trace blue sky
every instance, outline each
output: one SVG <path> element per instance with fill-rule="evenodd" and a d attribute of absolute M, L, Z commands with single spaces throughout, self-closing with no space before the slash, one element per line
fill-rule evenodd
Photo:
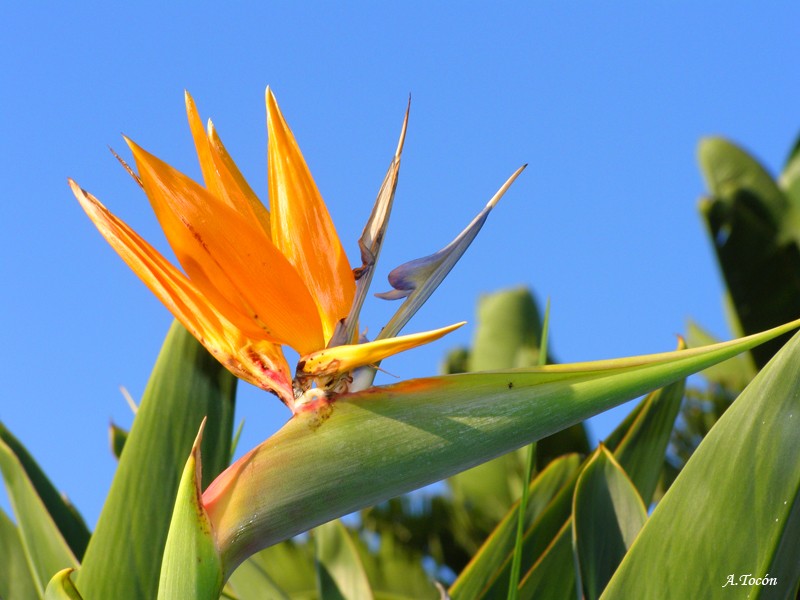
<path fill-rule="evenodd" d="M 563 362 L 669 350 L 691 316 L 722 337 L 729 336 L 721 310 L 721 281 L 696 208 L 704 188 L 694 156 L 700 137 L 720 134 L 742 143 L 776 172 L 800 129 L 799 77 L 791 66 L 800 54 L 800 8 L 788 2 L 767 5 L 664 3 L 461 3 L 455 11 L 447 3 L 282 3 L 214 6 L 140 4 L 122 9 L 99 3 L 2 7 L 0 112 L 3 183 L 1 253 L 4 393 L 0 402 L 0 419 L 19 437 L 93 525 L 115 470 L 106 439 L 109 420 L 128 426 L 132 418 L 118 386 L 140 397 L 171 317 L 98 235 L 66 187 L 71 176 L 162 250 L 166 244 L 144 197 L 108 152 L 108 144 L 123 152 L 122 133 L 190 175 L 200 177 L 184 113 L 183 89 L 191 91 L 204 117 L 210 117 L 255 190 L 266 198 L 265 86 L 271 85 L 305 155 L 355 265 L 357 239 L 393 152 L 409 92 L 413 107 L 394 212 L 374 291 L 385 291 L 385 276 L 392 267 L 437 249 L 452 239 L 521 163 L 530 165 L 493 213 L 464 259 L 408 327 L 410 333 L 473 318 L 478 294 L 523 284 L 552 301 L 552 351 Z M 289 415 L 275 398 L 241 384 L 238 411 L 246 420 L 243 451 L 269 436 Z M 447 348 L 470 342 L 470 325 L 441 341 L 383 362 L 385 369 L 402 378 L 434 374 Z M 365 324 L 377 332 L 395 307 L 373 298 L 364 314 Z M 624 408 L 594 421 L 594 432 L 601 438 L 624 413 Z"/>

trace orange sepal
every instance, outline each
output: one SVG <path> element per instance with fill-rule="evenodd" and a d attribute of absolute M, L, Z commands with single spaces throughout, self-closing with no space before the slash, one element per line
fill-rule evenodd
<path fill-rule="evenodd" d="M 224 189 L 239 212 L 245 216 L 256 220 L 266 235 L 271 238 L 271 229 L 269 212 L 247 182 L 230 156 L 210 120 L 208 126 L 208 139 L 212 157 Z"/>
<path fill-rule="evenodd" d="M 269 139 L 268 148 L 268 178 L 271 216 L 272 238 L 275 244 L 300 273 L 318 306 L 326 342 L 330 340 L 338 321 L 348 315 L 355 292 L 355 280 L 348 260 L 325 205 L 292 133 L 285 121 L 271 92 L 268 87 L 266 94 Z"/>
<path fill-rule="evenodd" d="M 189 93 L 185 92 L 187 116 L 206 188 L 247 220 L 255 220 L 269 238 L 270 236 L 269 212 L 253 191 L 226 150 L 209 120 L 207 133 L 204 128 L 194 100 Z"/>
<path fill-rule="evenodd" d="M 195 103 L 188 91 L 184 91 L 187 116 L 197 155 L 206 189 L 215 196 L 225 201 L 233 208 L 236 208 L 228 200 L 221 182 L 212 157 L 208 139 Z"/>
<path fill-rule="evenodd" d="M 168 309 L 213 355 L 235 375 L 257 386 L 274 392 L 291 407 L 293 403 L 293 396 L 290 372 L 279 345 L 248 339 L 248 335 L 217 310 L 188 279 L 126 224 L 111 213 L 93 196 L 82 189 L 70 178 L 69 183 L 74 194 L 87 214 L 103 236 L 129 266 Z M 241 355 L 243 347 L 249 350 Z"/>
<path fill-rule="evenodd" d="M 209 193 L 203 187 L 127 139 L 133 152 L 145 191 L 173 250 L 191 280 L 212 303 L 221 302 L 231 304 L 259 325 L 268 339 L 290 345 L 302 354 L 324 347 L 321 324 L 314 300 L 297 272 L 261 229 Z"/>

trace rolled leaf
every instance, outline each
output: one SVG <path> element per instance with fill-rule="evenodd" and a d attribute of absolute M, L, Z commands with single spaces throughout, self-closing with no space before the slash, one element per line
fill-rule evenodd
<path fill-rule="evenodd" d="M 180 598 L 194 598 L 198 600 L 216 600 L 223 583 L 221 561 L 213 538 L 211 525 L 200 502 L 201 457 L 199 448 L 203 433 L 202 424 L 183 472 L 165 546 L 158 590 L 158 600 L 170 600 Z"/>
<path fill-rule="evenodd" d="M 634 485 L 645 504 L 649 505 L 659 481 L 671 433 L 681 405 L 685 388 L 685 380 L 681 380 L 649 395 L 641 404 L 641 410 L 619 440 L 607 440 L 606 447 L 612 450 L 615 460 L 621 464 L 623 469 Z"/>

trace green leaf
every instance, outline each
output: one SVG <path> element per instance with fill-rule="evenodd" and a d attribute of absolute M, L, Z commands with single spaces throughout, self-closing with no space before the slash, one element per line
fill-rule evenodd
<path fill-rule="evenodd" d="M 478 303 L 475 336 L 469 358 L 468 371 L 484 371 L 537 366 L 545 363 L 540 361 L 540 349 L 543 327 L 540 311 L 532 294 L 527 288 L 519 287 L 481 296 Z M 572 452 L 588 454 L 591 449 L 584 424 L 577 424 L 539 441 L 537 448 L 537 465 L 540 470 L 553 458 Z M 518 498 L 520 487 L 514 491 L 513 498 Z M 557 362 L 551 357 L 547 357 L 546 362 L 551 363 Z M 506 501 L 503 506 L 504 512 L 511 504 Z"/>
<path fill-rule="evenodd" d="M 520 504 L 517 502 L 498 525 L 450 589 L 453 600 L 478 598 L 482 591 L 508 559 L 515 546 L 515 536 Z M 577 477 L 581 459 L 577 454 L 572 454 L 554 460 L 533 480 L 526 512 L 525 525 L 526 530 L 532 525 L 556 497 L 566 488 L 570 494 Z"/>
<path fill-rule="evenodd" d="M 76 558 L 80 560 L 84 553 L 91 534 L 83 519 L 72 504 L 53 485 L 23 444 L 0 422 L 0 438 L 5 442 L 15 455 L 49 514 L 55 523 Z"/>
<path fill-rule="evenodd" d="M 526 288 L 521 287 L 482 295 L 478 303 L 475 335 L 469 363 L 461 372 L 468 370 L 492 370 L 538 366 L 542 355 L 539 350 L 542 340 L 543 326 L 535 299 Z M 527 450 L 521 450 L 503 456 L 449 478 L 447 482 L 452 494 L 454 514 L 466 524 L 457 527 L 456 537 L 472 555 L 525 489 Z M 542 470 L 554 457 L 575 452 L 589 453 L 589 444 L 583 424 L 578 424 L 539 441 L 537 447 L 537 467 Z M 450 566 L 459 570 L 464 567 L 460 564 Z"/>
<path fill-rule="evenodd" d="M 800 137 L 795 140 L 794 145 L 790 152 L 783 171 L 779 179 L 780 186 L 785 192 L 795 209 L 800 209 Z"/>
<path fill-rule="evenodd" d="M 712 197 L 703 201 L 700 206 L 741 327 L 746 334 L 763 330 L 797 317 L 800 312 L 800 212 L 792 206 L 764 168 L 742 150 L 726 140 L 712 138 L 701 141 L 699 157 Z M 758 368 L 762 367 L 786 341 L 786 335 L 751 351 Z"/>
<path fill-rule="evenodd" d="M 708 369 L 702 373 L 703 377 L 709 381 L 732 390 L 742 390 L 755 375 L 757 371 L 749 355 L 743 354 Z M 720 341 L 692 320 L 688 322 L 686 336 L 686 342 L 689 347 L 699 347 Z"/>
<path fill-rule="evenodd" d="M 316 576 L 313 541 L 307 540 L 290 540 L 263 550 L 247 560 L 234 572 L 228 583 L 232 596 L 240 600 L 260 600 L 267 598 L 278 600 L 317 600 L 319 595 L 316 585 Z M 397 543 L 392 535 L 371 535 L 369 545 L 353 531 L 347 532 L 357 553 L 376 600 L 439 600 L 439 593 L 422 566 L 422 557 Z"/>
<path fill-rule="evenodd" d="M 341 396 L 295 415 L 280 431 L 234 464 L 205 491 L 203 501 L 214 525 L 228 573 L 254 550 L 280 541 L 328 520 L 422 486 L 529 443 L 635 397 L 701 370 L 797 326 L 793 323 L 758 335 L 706 348 L 590 363 L 550 366 L 526 370 L 458 375 L 415 380 Z"/>
<path fill-rule="evenodd" d="M 203 417 L 209 416 L 203 442 L 204 482 L 209 480 L 228 462 L 236 381 L 181 325 L 175 323 L 170 330 L 143 397 L 120 460 L 113 483 L 76 580 L 79 590 L 89 598 L 139 599 L 156 597 L 163 550 L 182 471 Z"/>
<path fill-rule="evenodd" d="M 251 558 L 247 560 L 235 571 L 226 585 L 225 589 L 230 591 L 230 597 L 239 600 L 259 600 L 265 597 L 276 600 L 289 600 L 290 596 L 274 582 L 267 572 Z M 307 597 L 311 597 L 311 593 Z"/>
<path fill-rule="evenodd" d="M 313 532 L 316 554 L 317 583 L 321 600 L 371 600 L 374 596 L 357 549 L 341 520 L 336 520 L 317 527 Z"/>
<path fill-rule="evenodd" d="M 800 415 L 800 337 L 796 336 L 761 372 L 730 407 L 700 445 L 653 513 L 606 589 L 603 599 L 660 597 L 681 598 L 786 598 L 795 592 L 800 577 L 800 502 L 800 438 L 797 434 Z M 774 576 L 778 584 L 756 587 L 743 585 L 723 587 L 732 574 L 737 579 L 749 573 L 753 577 Z"/>
<path fill-rule="evenodd" d="M 130 432 L 118 426 L 112 422 L 109 427 L 109 438 L 112 454 L 118 459 L 120 458 L 126 441 Z"/>
<path fill-rule="evenodd" d="M 652 493 L 653 481 L 658 479 L 675 416 L 680 405 L 684 381 L 682 380 L 647 395 L 606 440 L 606 444 L 626 471 L 632 474 L 632 480 L 642 494 L 649 498 Z M 523 565 L 530 569 L 520 588 L 530 590 L 520 597 L 534 590 L 536 594 L 550 593 L 561 594 L 565 597 L 574 595 L 574 574 L 567 578 L 561 576 L 561 566 L 554 570 L 558 577 L 536 570 L 541 568 L 547 571 L 553 568 L 555 558 L 565 552 L 572 572 L 571 527 L 571 506 L 577 473 L 575 473 L 526 532 L 523 542 Z M 481 598 L 501 598 L 507 593 L 511 558 L 507 552 L 503 557 L 496 557 L 494 566 L 482 565 L 479 578 L 473 572 L 473 563 L 458 579 L 450 590 L 454 600 Z M 476 558 L 483 557 L 483 547 Z M 487 540 L 487 545 L 491 543 L 495 534 Z"/>
<path fill-rule="evenodd" d="M 377 551 L 371 551 L 364 540 L 353 534 L 353 540 L 357 548 L 376 600 L 439 600 L 440 594 L 422 565 L 422 556 L 408 551 L 390 535 L 382 535 L 378 541 Z"/>
<path fill-rule="evenodd" d="M 480 546 L 492 527 L 480 536 L 483 529 L 476 527 L 474 511 L 470 512 L 468 507 L 459 504 L 439 485 L 436 490 L 396 497 L 361 511 L 359 528 L 366 540 L 374 540 L 377 535 L 382 539 L 401 540 L 404 552 L 421 560 L 424 556 L 427 561 L 456 572 L 460 572 Z"/>
<path fill-rule="evenodd" d="M 75 570 L 68 568 L 55 574 L 48 585 L 45 593 L 44 600 L 83 600 L 83 598 L 75 586 L 71 579 L 71 573 Z"/>
<path fill-rule="evenodd" d="M 509 581 L 509 591 L 508 600 L 517 600 L 517 590 L 520 580 L 520 574 L 522 555 L 523 538 L 526 522 L 525 516 L 526 516 L 530 490 L 530 478 L 531 474 L 534 469 L 536 452 L 536 443 L 534 442 L 526 447 L 527 452 L 526 475 L 518 510 L 517 529 L 515 539 L 514 551 L 512 555 L 512 564 L 511 573 Z"/>
<path fill-rule="evenodd" d="M 230 455 L 229 462 L 232 462 L 242 434 L 244 425 L 244 419 L 239 424 L 234 433 L 230 446 Z"/>
<path fill-rule="evenodd" d="M 585 598 L 593 600 L 598 598 L 647 519 L 647 510 L 635 487 L 622 468 L 607 449 L 602 444 L 591 458 L 578 479 L 573 500 L 573 526 L 572 531 L 573 547 L 579 580 Z"/>
<path fill-rule="evenodd" d="M 657 487 L 670 438 L 681 404 L 685 388 L 685 380 L 681 380 L 662 389 L 648 395 L 642 403 L 642 409 L 617 444 L 606 443 L 607 447 L 612 450 L 615 459 L 623 466 L 624 470 L 635 486 L 644 503 L 649 504 Z"/>
<path fill-rule="evenodd" d="M 469 369 L 469 350 L 464 347 L 459 347 L 449 351 L 445 357 L 445 358 L 439 371 L 443 374 L 453 374 L 467 372 Z"/>
<path fill-rule="evenodd" d="M 713 196 L 727 203 L 734 203 L 740 194 L 745 193 L 757 198 L 763 210 L 764 217 L 778 229 L 782 224 L 789 206 L 783 193 L 765 168 L 740 147 L 722 138 L 709 137 L 701 140 L 698 149 L 698 158 L 707 185 Z"/>
<path fill-rule="evenodd" d="M 508 600 L 517 600 L 521 566 L 523 539 L 525 527 L 525 517 L 530 490 L 530 478 L 534 469 L 536 454 L 536 442 L 528 446 L 527 459 L 524 474 L 524 484 L 519 504 L 517 526 L 509 587 Z M 547 355 L 550 313 L 550 300 L 548 299 L 546 306 L 542 332 L 540 338 L 538 366 L 544 366 L 547 362 Z"/>
<path fill-rule="evenodd" d="M 265 597 L 277 600 L 290 598 L 294 600 L 316 600 L 317 594 L 313 549 L 311 544 L 300 544 L 293 540 L 288 540 L 265 549 L 246 560 L 231 576 L 229 583 L 241 600 L 260 600 Z"/>
<path fill-rule="evenodd" d="M 480 296 L 478 303 L 475 335 L 469 361 L 469 371 L 480 371 L 533 366 L 538 364 L 540 340 L 542 335 L 542 324 L 539 310 L 533 297 L 527 288 L 522 287 Z"/>
<path fill-rule="evenodd" d="M 525 451 L 520 449 L 509 453 L 449 478 L 447 482 L 455 504 L 467 506 L 472 514 L 472 519 L 479 519 L 483 522 L 489 520 L 489 527 L 483 531 L 489 531 L 492 526 L 505 516 L 510 506 L 519 498 L 523 486 L 525 463 Z"/>
<path fill-rule="evenodd" d="M 0 598 L 18 600 L 38 600 L 42 597 L 37 592 L 37 586 L 30 571 L 20 536 L 16 526 L 7 516 L 4 511 L 0 510 Z"/>
<path fill-rule="evenodd" d="M 520 583 L 518 596 L 520 600 L 560 600 L 575 597 L 576 581 L 574 564 L 573 563 L 571 537 L 572 521 L 568 520 L 556 535 L 552 543 L 547 546 Z"/>
<path fill-rule="evenodd" d="M 158 600 L 169 600 L 183 598 L 217 600 L 224 582 L 221 561 L 214 539 L 211 525 L 201 503 L 201 465 L 200 446 L 205 421 L 201 425 L 182 475 L 165 546 L 158 589 Z"/>
<path fill-rule="evenodd" d="M 18 457 L 4 440 L 0 438 L 0 467 L 12 508 L 17 519 L 21 541 L 37 591 L 43 593 L 48 582 L 55 573 L 67 567 L 78 567 L 78 562 L 64 539 Z"/>

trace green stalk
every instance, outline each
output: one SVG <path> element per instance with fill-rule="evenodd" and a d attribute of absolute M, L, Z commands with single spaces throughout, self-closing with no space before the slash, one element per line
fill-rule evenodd
<path fill-rule="evenodd" d="M 517 600 L 520 574 L 525 519 L 530 491 L 531 473 L 533 469 L 536 451 L 536 444 L 532 443 L 528 447 L 523 483 L 522 493 L 518 513 L 517 529 L 508 596 L 508 600 Z M 546 304 L 539 350 L 538 367 L 546 365 L 550 310 L 550 298 L 548 297 Z"/>

